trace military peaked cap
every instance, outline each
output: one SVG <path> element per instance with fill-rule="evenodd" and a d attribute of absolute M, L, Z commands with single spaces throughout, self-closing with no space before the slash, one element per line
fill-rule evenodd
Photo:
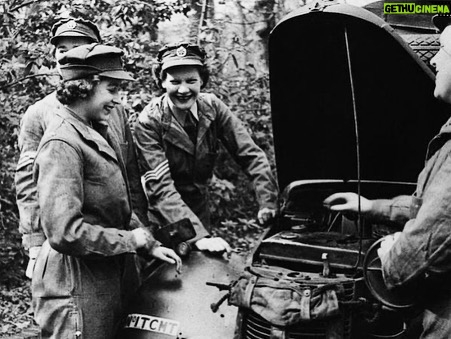
<path fill-rule="evenodd" d="M 99 30 L 95 24 L 90 21 L 79 18 L 67 18 L 59 21 L 53 25 L 51 33 L 52 33 L 52 37 L 50 40 L 51 44 L 55 45 L 60 37 L 85 37 L 91 40 L 91 42 L 95 42 L 100 43 L 101 39 Z"/>
<path fill-rule="evenodd" d="M 97 75 L 116 79 L 127 80 L 134 80 L 128 72 L 124 71 L 121 58 L 124 53 L 121 49 L 115 47 L 95 43 L 87 45 L 83 45 L 72 49 L 65 53 L 59 61 L 62 76 L 64 80 L 72 80 L 85 78 L 91 75 Z"/>
<path fill-rule="evenodd" d="M 193 65 L 201 66 L 204 65 L 206 54 L 202 48 L 197 45 L 184 42 L 179 43 L 166 45 L 159 51 L 158 56 L 158 60 L 161 64 L 163 70 L 174 66 Z"/>

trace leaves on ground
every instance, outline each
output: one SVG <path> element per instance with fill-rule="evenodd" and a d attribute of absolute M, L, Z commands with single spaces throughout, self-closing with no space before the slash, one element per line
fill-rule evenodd
<path fill-rule="evenodd" d="M 34 327 L 33 317 L 31 307 L 31 296 L 30 281 L 27 280 L 12 288 L 5 285 L 0 285 L 0 338 L 2 338 L 17 334 L 23 330 L 30 327 Z"/>

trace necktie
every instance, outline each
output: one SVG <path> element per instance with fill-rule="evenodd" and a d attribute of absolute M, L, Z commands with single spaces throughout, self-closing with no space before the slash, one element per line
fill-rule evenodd
<path fill-rule="evenodd" d="M 187 111 L 186 114 L 184 128 L 190 139 L 193 143 L 194 144 L 196 144 L 197 136 L 197 121 L 193 115 L 191 111 Z"/>

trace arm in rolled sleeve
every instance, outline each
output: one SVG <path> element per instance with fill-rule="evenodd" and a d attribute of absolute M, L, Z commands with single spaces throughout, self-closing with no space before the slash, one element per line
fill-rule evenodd
<path fill-rule="evenodd" d="M 260 208 L 264 208 L 277 209 L 278 194 L 278 190 L 276 182 L 271 170 L 269 162 L 263 150 L 255 144 L 250 135 L 240 120 L 232 114 L 229 108 L 220 100 L 216 98 L 212 102 L 218 113 L 218 124 L 221 132 L 219 134 L 222 142 L 234 159 L 249 176 L 252 180 Z"/>
<path fill-rule="evenodd" d="M 39 144 L 44 133 L 43 118 L 39 111 L 35 106 L 31 106 L 26 112 L 22 118 L 18 139 L 19 151 L 20 153 L 15 175 L 16 198 L 19 212 L 20 219 L 19 230 L 22 235 L 23 246 L 27 249 L 37 246 L 41 246 L 45 239 L 39 220 L 39 210 L 36 193 L 36 186 L 33 180 L 33 164 Z"/>
<path fill-rule="evenodd" d="M 423 195 L 423 203 L 419 210 L 415 219 L 411 219 L 405 226 L 398 239 L 387 253 L 381 258 L 385 280 L 389 287 L 401 286 L 413 281 L 418 277 L 424 275 L 427 270 L 438 272 L 449 272 L 451 268 L 451 236 L 449 229 L 451 222 L 451 181 L 451 158 L 447 155 L 427 187 Z"/>
<path fill-rule="evenodd" d="M 207 231 L 200 220 L 186 204 L 179 193 L 176 189 L 170 171 L 168 162 L 162 144 L 158 129 L 159 122 L 152 118 L 148 118 L 145 122 L 138 121 L 134 130 L 138 154 L 144 173 L 142 177 L 149 203 L 155 207 L 161 214 L 167 223 L 173 223 L 187 217 L 192 223 L 196 232 L 196 237 L 189 242 L 194 242 L 210 234 Z"/>
<path fill-rule="evenodd" d="M 101 256 L 111 256 L 129 252 L 136 252 L 137 244 L 132 232 L 113 228 L 107 228 L 85 222 L 82 211 L 84 194 L 83 189 L 83 166 L 80 166 L 81 156 L 72 146 L 62 140 L 51 140 L 42 146 L 36 160 L 34 172 L 37 183 L 38 198 L 43 229 L 52 248 L 67 255 L 80 256 L 95 258 Z"/>
<path fill-rule="evenodd" d="M 383 222 L 388 221 L 403 225 L 410 219 L 410 208 L 412 201 L 412 196 L 403 195 L 390 199 L 378 199 L 372 200 L 372 207 L 370 211 L 367 216 L 372 219 L 379 220 Z"/>

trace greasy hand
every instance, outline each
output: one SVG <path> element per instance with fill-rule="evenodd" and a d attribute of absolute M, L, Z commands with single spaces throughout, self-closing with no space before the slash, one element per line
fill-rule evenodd
<path fill-rule="evenodd" d="M 173 250 L 163 246 L 157 246 L 159 245 L 155 246 L 154 246 L 150 252 L 150 256 L 151 255 L 156 258 L 171 264 L 176 264 L 176 269 L 177 273 L 181 274 L 182 262 L 181 258 L 176 254 Z"/>
<path fill-rule="evenodd" d="M 381 243 L 380 247 L 377 251 L 378 255 L 381 260 L 390 250 L 399 237 L 401 233 L 402 232 L 396 232 L 396 233 L 385 236 L 383 241 Z"/>
<path fill-rule="evenodd" d="M 220 253 L 227 252 L 228 256 L 230 256 L 232 250 L 229 244 L 223 239 L 219 237 L 214 237 L 210 238 L 203 238 L 197 241 L 195 244 L 198 249 L 202 251 L 208 251 L 214 253 Z"/>
<path fill-rule="evenodd" d="M 276 214 L 276 211 L 277 210 L 266 207 L 263 208 L 258 211 L 258 213 L 257 218 L 260 225 L 264 225 L 265 224 L 270 220 L 274 218 Z"/>
<path fill-rule="evenodd" d="M 356 193 L 346 192 L 341 193 L 337 193 L 333 194 L 327 198 L 323 201 L 323 205 L 333 211 L 348 212 L 353 212 L 358 213 L 358 196 Z M 371 211 L 372 207 L 372 201 L 360 196 L 360 209 L 362 213 L 367 213 Z"/>

